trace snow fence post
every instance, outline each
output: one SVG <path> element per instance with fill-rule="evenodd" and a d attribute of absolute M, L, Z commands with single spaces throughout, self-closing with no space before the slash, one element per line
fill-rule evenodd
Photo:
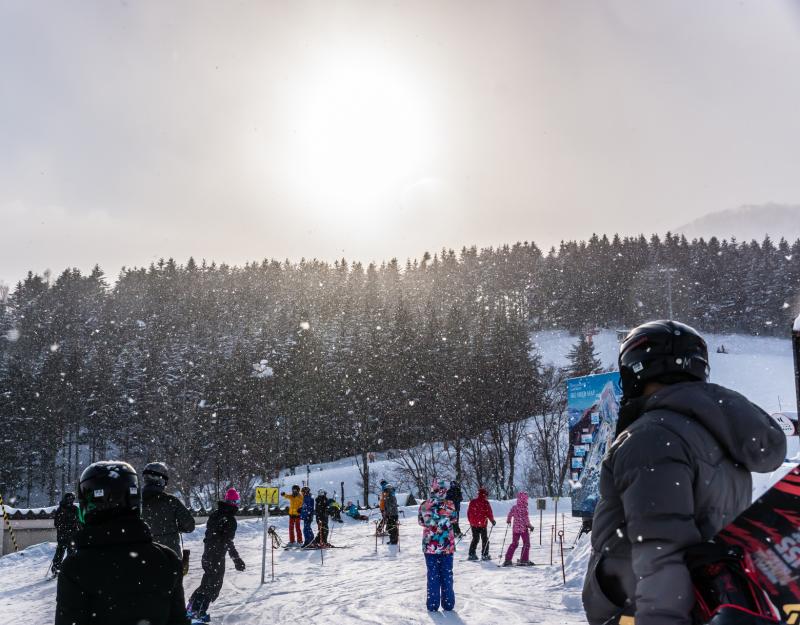
<path fill-rule="evenodd" d="M 562 576 L 564 585 L 566 585 L 565 568 L 563 545 L 564 530 L 558 531 L 558 536 L 560 544 L 561 561 L 562 571 Z"/>
<path fill-rule="evenodd" d="M 269 505 L 265 500 L 264 507 L 262 541 L 261 585 L 265 584 L 266 551 L 269 515 Z"/>

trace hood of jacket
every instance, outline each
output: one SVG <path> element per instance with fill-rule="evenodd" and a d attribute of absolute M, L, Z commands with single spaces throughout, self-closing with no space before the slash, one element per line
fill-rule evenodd
<path fill-rule="evenodd" d="M 440 500 L 445 499 L 447 494 L 448 490 L 447 482 L 443 479 L 439 478 L 435 478 L 432 483 L 431 487 L 430 494 L 431 499 Z"/>
<path fill-rule="evenodd" d="M 230 516 L 235 516 L 238 510 L 238 506 L 228 502 L 224 501 L 218 501 L 218 509 L 220 513 Z"/>
<path fill-rule="evenodd" d="M 516 502 L 519 507 L 527 508 L 528 504 L 528 500 L 529 498 L 527 492 L 522 491 L 517 494 Z"/>
<path fill-rule="evenodd" d="M 138 543 L 152 542 L 152 536 L 148 527 L 138 516 L 130 514 L 96 523 L 87 524 L 76 534 L 75 543 L 80 548 L 88 548 L 106 546 L 117 544 Z"/>
<path fill-rule="evenodd" d="M 780 428 L 766 412 L 739 393 L 716 384 L 696 382 L 687 382 L 668 386 L 647 397 L 641 406 L 641 413 L 664 409 L 684 415 L 702 424 L 735 461 L 741 463 L 751 472 L 771 472 L 784 461 L 786 452 L 786 438 Z"/>

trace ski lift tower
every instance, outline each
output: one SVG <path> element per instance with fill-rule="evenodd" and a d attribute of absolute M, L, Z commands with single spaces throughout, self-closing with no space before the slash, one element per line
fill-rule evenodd
<path fill-rule="evenodd" d="M 668 319 L 671 320 L 673 319 L 672 286 L 672 274 L 677 272 L 677 269 L 673 268 L 666 267 L 662 267 L 657 270 L 661 273 L 665 273 L 667 277 L 667 287 L 668 309 Z"/>

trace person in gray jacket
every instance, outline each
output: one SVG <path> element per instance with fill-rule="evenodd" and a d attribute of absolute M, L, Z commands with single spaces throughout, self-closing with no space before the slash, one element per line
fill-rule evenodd
<path fill-rule="evenodd" d="M 166 486 L 169 480 L 169 473 L 165 464 L 158 462 L 154 462 L 147 465 L 142 473 L 145 483 L 142 489 L 142 517 L 149 527 L 154 541 L 170 548 L 180 557 L 182 557 L 180 534 L 195 531 L 195 522 L 190 512 L 178 498 L 165 492 Z"/>
<path fill-rule="evenodd" d="M 676 321 L 654 321 L 630 331 L 620 347 L 619 366 L 623 395 L 616 438 L 603 460 L 599 482 L 600 498 L 595 511 L 591 538 L 592 552 L 583 589 L 583 602 L 589 625 L 619 622 L 620 617 L 634 617 L 636 625 L 690 625 L 695 600 L 690 573 L 686 563 L 687 549 L 711 538 L 751 503 L 752 472 L 768 472 L 780 467 L 786 452 L 786 438 L 770 416 L 739 393 L 708 382 L 709 369 L 706 343 L 694 329 Z"/>

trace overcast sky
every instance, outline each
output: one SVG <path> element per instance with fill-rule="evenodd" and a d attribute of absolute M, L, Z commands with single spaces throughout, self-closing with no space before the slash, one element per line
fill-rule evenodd
<path fill-rule="evenodd" d="M 0 0 L 0 280 L 13 284 L 29 270 L 103 267 L 113 280 L 122 265 L 146 265 L 160 257 L 195 258 L 239 263 L 264 257 L 378 260 L 418 256 L 425 250 L 534 240 L 544 247 L 594 232 L 664 232 L 703 214 L 744 204 L 800 201 L 800 5 L 788 0 L 435 1 L 145 2 Z"/>

